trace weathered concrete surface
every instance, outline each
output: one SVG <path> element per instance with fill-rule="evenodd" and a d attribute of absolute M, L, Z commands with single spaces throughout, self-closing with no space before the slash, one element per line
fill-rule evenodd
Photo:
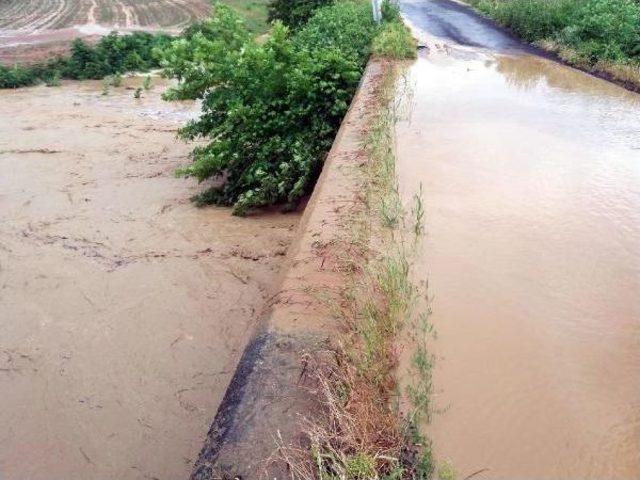
<path fill-rule="evenodd" d="M 301 430 L 301 420 L 319 408 L 312 378 L 307 373 L 307 360 L 321 354 L 330 337 L 339 330 L 332 310 L 346 279 L 337 267 L 337 260 L 353 254 L 350 250 L 350 226 L 354 211 L 363 206 L 359 196 L 361 181 L 363 123 L 377 80 L 385 66 L 373 60 L 367 67 L 359 89 L 334 143 L 300 225 L 297 240 L 291 247 L 281 285 L 263 329 L 256 336 L 245 351 L 222 405 L 218 411 L 192 475 L 192 480 L 204 480 L 226 478 L 289 478 L 285 467 L 276 456 L 276 439 L 279 434 L 285 444 L 300 445 L 304 440 Z"/>

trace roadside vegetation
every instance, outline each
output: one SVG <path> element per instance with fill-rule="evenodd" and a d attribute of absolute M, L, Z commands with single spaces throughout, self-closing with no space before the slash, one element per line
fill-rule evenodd
<path fill-rule="evenodd" d="M 633 84 L 640 89 L 640 1 L 636 0 L 471 0 L 472 4 L 481 11 L 490 16 L 522 38 L 539 46 L 556 53 L 567 62 L 584 69 L 607 74 L 613 79 Z"/>

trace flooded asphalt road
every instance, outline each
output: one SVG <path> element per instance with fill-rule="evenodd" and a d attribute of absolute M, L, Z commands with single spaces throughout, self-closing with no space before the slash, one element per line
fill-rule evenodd
<path fill-rule="evenodd" d="M 0 92 L 0 422 L 0 480 L 174 480 L 187 478 L 244 348 L 253 333 L 272 290 L 299 216 L 268 213 L 247 218 L 232 217 L 228 208 L 195 208 L 188 198 L 202 189 L 193 179 L 175 179 L 174 168 L 187 162 L 191 147 L 175 139 L 177 128 L 198 111 L 190 104 L 168 104 L 160 99 L 161 86 L 156 78 L 156 87 L 137 101 L 125 87 L 112 90 L 109 96 L 101 96 L 101 82 L 69 82 L 58 88 L 39 87 Z M 126 88 L 141 86 L 143 78 L 124 79 Z"/>
<path fill-rule="evenodd" d="M 410 68 L 405 78 L 413 91 L 411 114 L 397 126 L 399 180 L 407 199 L 423 185 L 426 208 L 426 232 L 419 275 L 429 278 L 434 326 L 437 330 L 434 405 L 439 410 L 428 427 L 438 460 L 451 460 L 461 479 L 478 471 L 473 479 L 585 479 L 634 480 L 640 478 L 640 96 L 540 56 L 456 3 L 446 1 L 404 0 L 401 9 L 428 50 Z"/>

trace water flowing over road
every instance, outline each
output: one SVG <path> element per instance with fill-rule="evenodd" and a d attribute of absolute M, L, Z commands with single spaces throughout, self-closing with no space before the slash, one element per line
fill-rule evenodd
<path fill-rule="evenodd" d="M 444 0 L 404 0 L 401 10 L 426 48 L 405 76 L 413 91 L 411 114 L 397 126 L 399 182 L 407 199 L 422 185 L 427 215 L 420 274 L 429 278 L 437 336 L 434 403 L 439 412 L 428 427 L 438 460 L 450 460 L 462 478 L 480 471 L 473 479 L 640 479 L 640 95 L 557 63 L 533 51 L 460 4 Z"/>

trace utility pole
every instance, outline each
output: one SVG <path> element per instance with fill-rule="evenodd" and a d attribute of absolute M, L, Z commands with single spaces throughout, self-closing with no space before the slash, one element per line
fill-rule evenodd
<path fill-rule="evenodd" d="M 373 18 L 376 23 L 380 23 L 382 18 L 381 7 L 381 0 L 371 0 L 373 12 Z"/>

